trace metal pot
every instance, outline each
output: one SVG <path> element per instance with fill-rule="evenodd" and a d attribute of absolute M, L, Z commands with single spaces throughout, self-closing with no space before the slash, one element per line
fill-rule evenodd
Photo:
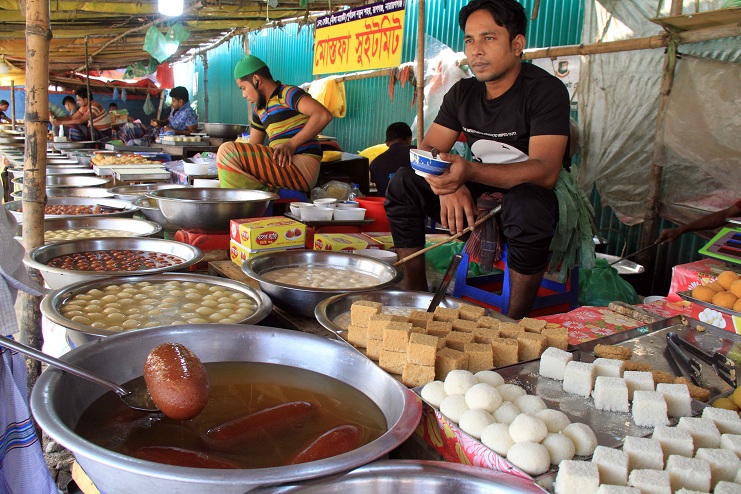
<path fill-rule="evenodd" d="M 202 123 L 204 130 L 210 137 L 229 139 L 234 140 L 240 136 L 246 127 L 246 125 L 240 124 L 212 123 Z"/>
<path fill-rule="evenodd" d="M 382 261 L 368 257 L 338 252 L 297 250 L 295 251 L 272 252 L 259 255 L 244 262 L 242 266 L 243 272 L 257 281 L 261 289 L 269 295 L 275 304 L 282 308 L 306 317 L 313 318 L 315 309 L 320 302 L 337 294 L 366 292 L 370 290 L 382 290 L 397 284 L 403 278 L 403 273 L 395 267 Z M 354 289 L 335 289 L 309 288 L 281 283 L 266 279 L 263 274 L 283 267 L 331 267 L 367 273 L 378 278 L 377 286 Z"/>
<path fill-rule="evenodd" d="M 154 238 L 120 237 L 112 238 L 95 238 L 64 241 L 38 247 L 25 255 L 24 262 L 27 266 L 40 272 L 48 286 L 52 289 L 57 290 L 72 284 L 77 283 L 97 280 L 114 276 L 141 276 L 183 270 L 201 261 L 204 255 L 199 248 L 176 241 Z M 137 250 L 169 254 L 176 256 L 183 259 L 182 263 L 172 266 L 134 271 L 114 271 L 110 270 L 96 271 L 78 271 L 48 266 L 48 262 L 52 259 L 59 256 L 81 252 L 102 251 L 107 250 Z"/>
<path fill-rule="evenodd" d="M 147 195 L 147 193 L 156 190 L 179 188 L 183 188 L 187 187 L 186 185 L 176 184 L 154 183 L 149 184 L 139 184 L 113 187 L 108 190 L 115 198 L 132 202 Z"/>
<path fill-rule="evenodd" d="M 229 231 L 230 219 L 238 219 L 259 217 L 264 214 L 271 200 L 279 199 L 278 194 L 256 190 L 216 188 L 182 188 L 174 189 L 157 190 L 150 192 L 147 196 L 155 198 L 164 217 L 170 222 L 180 228 L 214 232 L 220 232 Z"/>
<path fill-rule="evenodd" d="M 191 349 L 203 362 L 242 361 L 276 363 L 323 374 L 348 384 L 365 394 L 383 411 L 389 430 L 376 440 L 351 452 L 318 461 L 282 467 L 230 470 L 201 469 L 158 464 L 137 459 L 107 450 L 81 438 L 73 430 L 84 410 L 107 390 L 101 387 L 52 368 L 47 369 L 39 378 L 31 395 L 31 406 L 36 420 L 44 431 L 74 453 L 77 461 L 100 490 L 109 494 L 139 492 L 155 492 L 189 494 L 240 494 L 259 486 L 274 485 L 325 476 L 351 470 L 381 457 L 402 443 L 413 433 L 421 418 L 421 404 L 414 394 L 354 349 L 342 342 L 294 331 L 266 327 L 238 325 L 187 325 L 155 328 L 120 334 L 76 349 L 64 355 L 63 359 L 118 383 L 123 383 L 141 376 L 145 359 L 152 348 L 162 343 L 176 341 Z"/>

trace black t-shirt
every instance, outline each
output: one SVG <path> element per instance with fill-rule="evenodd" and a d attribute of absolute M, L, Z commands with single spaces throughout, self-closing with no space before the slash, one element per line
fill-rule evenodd
<path fill-rule="evenodd" d="M 397 171 L 400 167 L 410 167 L 410 157 L 409 150 L 415 148 L 415 146 L 405 144 L 397 143 L 392 145 L 385 152 L 377 156 L 370 165 L 370 170 L 371 180 L 376 184 L 377 190 L 377 195 L 382 197 L 385 196 L 386 191 L 391 175 Z"/>
<path fill-rule="evenodd" d="M 522 63 L 520 73 L 514 85 L 500 97 L 487 100 L 485 83 L 472 78 L 460 80 L 445 95 L 440 111 L 434 122 L 449 129 L 463 132 L 473 155 L 474 161 L 486 163 L 512 163 L 528 160 L 529 137 L 540 135 L 570 135 L 569 116 L 570 109 L 568 91 L 561 81 L 538 67 L 527 63 Z M 568 169 L 571 161 L 568 143 L 563 160 L 563 166 Z"/>

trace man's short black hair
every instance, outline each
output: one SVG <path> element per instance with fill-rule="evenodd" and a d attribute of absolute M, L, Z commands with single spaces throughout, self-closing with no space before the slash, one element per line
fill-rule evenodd
<path fill-rule="evenodd" d="M 109 109 L 113 108 L 118 109 L 118 107 L 117 103 L 111 102 L 109 105 Z"/>
<path fill-rule="evenodd" d="M 8 105 L 8 107 L 10 103 L 6 100 L 2 99 L 1 101 L 0 99 L 0 105 Z"/>
<path fill-rule="evenodd" d="M 88 88 L 82 87 L 80 88 L 79 88 L 75 91 L 75 95 L 83 99 L 87 99 L 91 101 L 93 100 L 93 98 L 91 94 L 89 97 L 87 89 Z"/>
<path fill-rule="evenodd" d="M 473 0 L 461 9 L 459 15 L 459 24 L 461 29 L 465 31 L 465 25 L 470 15 L 474 12 L 480 10 L 485 10 L 489 12 L 497 24 L 507 29 L 511 41 L 519 34 L 525 36 L 526 32 L 527 17 L 523 6 L 515 0 Z"/>
<path fill-rule="evenodd" d="M 188 103 L 189 99 L 189 93 L 186 88 L 182 86 L 174 87 L 170 92 L 170 97 L 182 100 Z"/>
<path fill-rule="evenodd" d="M 70 104 L 76 105 L 76 103 L 75 98 L 74 98 L 71 96 L 65 96 L 62 102 L 64 107 L 67 103 L 72 103 Z"/>
<path fill-rule="evenodd" d="M 386 143 L 397 139 L 412 139 L 412 132 L 410 126 L 404 122 L 396 122 L 389 125 L 386 130 Z"/>

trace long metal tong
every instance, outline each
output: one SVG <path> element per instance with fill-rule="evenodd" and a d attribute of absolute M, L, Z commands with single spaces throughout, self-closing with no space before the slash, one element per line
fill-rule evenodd
<path fill-rule="evenodd" d="M 671 332 L 666 334 L 667 346 L 675 362 L 678 364 L 682 371 L 686 371 L 688 373 L 690 381 L 697 386 L 702 386 L 702 367 L 696 360 L 684 354 L 677 340 L 683 341 L 675 333 Z"/>
<path fill-rule="evenodd" d="M 724 381 L 734 388 L 737 386 L 735 362 L 718 352 L 714 352 L 712 355 L 705 352 L 694 345 L 679 337 L 676 333 L 668 332 L 666 336 L 670 348 L 674 345 L 683 347 L 691 353 L 712 367 L 717 375 Z"/>

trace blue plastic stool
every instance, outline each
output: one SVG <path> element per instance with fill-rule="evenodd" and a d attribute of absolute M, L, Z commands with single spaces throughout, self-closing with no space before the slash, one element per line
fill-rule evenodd
<path fill-rule="evenodd" d="M 273 212 L 273 204 L 288 204 L 292 202 L 308 202 L 308 198 L 305 192 L 296 190 L 286 189 L 280 188 L 277 192 L 279 195 L 279 199 L 271 201 L 265 213 L 266 216 L 272 216 Z"/>
<path fill-rule="evenodd" d="M 481 303 L 497 309 L 503 314 L 508 314 L 511 288 L 507 259 L 508 253 L 506 243 L 503 249 L 502 260 L 497 263 L 497 267 L 504 272 L 470 279 L 467 277 L 469 257 L 465 252 L 456 273 L 453 297 L 467 299 Z M 544 277 L 531 311 L 568 304 L 572 310 L 578 306 L 578 267 L 574 267 L 571 271 L 565 284 L 550 280 Z M 489 291 L 493 285 L 496 291 Z M 497 293 L 501 286 L 501 293 Z M 470 283 L 475 281 L 475 285 Z"/>

